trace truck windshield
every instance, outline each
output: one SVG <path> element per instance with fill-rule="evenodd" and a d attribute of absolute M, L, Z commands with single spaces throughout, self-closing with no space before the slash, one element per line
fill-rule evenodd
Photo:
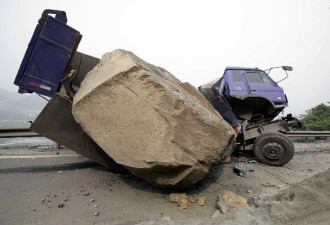
<path fill-rule="evenodd" d="M 246 71 L 246 74 L 249 81 L 249 83 L 259 83 L 274 84 L 274 82 L 262 71 Z"/>

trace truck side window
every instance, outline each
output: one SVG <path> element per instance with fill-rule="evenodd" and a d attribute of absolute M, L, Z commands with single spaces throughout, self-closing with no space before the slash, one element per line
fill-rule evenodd
<path fill-rule="evenodd" d="M 246 74 L 250 83 L 264 83 L 264 79 L 263 81 L 261 74 L 257 71 L 246 71 Z"/>
<path fill-rule="evenodd" d="M 241 71 L 237 70 L 233 70 L 232 73 L 233 78 L 234 82 L 242 82 L 242 80 Z"/>
<path fill-rule="evenodd" d="M 249 81 L 249 83 L 262 83 L 271 84 L 275 83 L 263 72 L 261 71 L 246 71 L 246 74 Z"/>

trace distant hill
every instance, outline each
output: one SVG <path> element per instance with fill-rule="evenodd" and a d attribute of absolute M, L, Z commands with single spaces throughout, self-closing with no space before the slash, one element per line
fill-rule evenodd
<path fill-rule="evenodd" d="M 21 123 L 24 123 L 30 120 L 34 120 L 47 103 L 48 102 L 35 94 L 21 94 L 0 89 L 0 126 L 3 127 L 20 126 Z"/>

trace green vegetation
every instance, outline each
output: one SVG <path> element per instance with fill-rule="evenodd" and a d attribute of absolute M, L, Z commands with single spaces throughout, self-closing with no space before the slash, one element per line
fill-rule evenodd
<path fill-rule="evenodd" d="M 300 116 L 305 125 L 307 129 L 307 130 L 316 131 L 330 131 L 330 105 L 329 101 L 327 104 L 322 103 L 313 108 L 306 111 L 306 114 Z"/>

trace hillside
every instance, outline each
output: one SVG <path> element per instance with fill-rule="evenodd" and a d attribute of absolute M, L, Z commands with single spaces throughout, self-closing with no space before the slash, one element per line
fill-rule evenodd
<path fill-rule="evenodd" d="M 18 93 L 12 92 L 6 90 L 0 89 L 0 126 L 3 127 L 20 126 L 28 123 L 26 122 L 30 120 L 34 120 L 43 108 L 48 102 L 35 94 L 25 94 L 23 95 Z"/>

